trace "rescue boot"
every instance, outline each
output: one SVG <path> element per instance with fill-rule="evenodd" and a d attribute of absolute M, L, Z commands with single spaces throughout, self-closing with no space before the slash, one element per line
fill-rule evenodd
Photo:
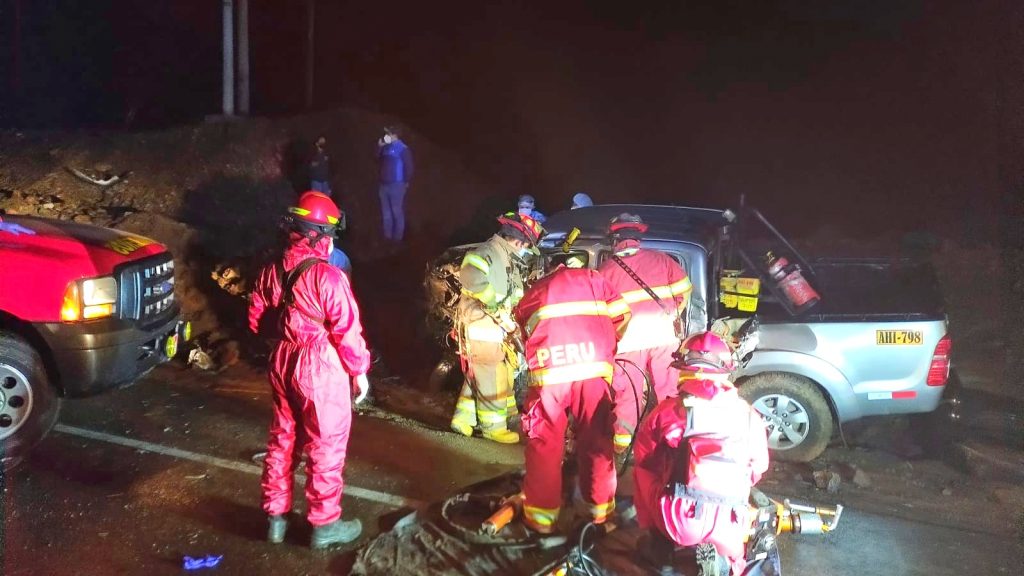
<path fill-rule="evenodd" d="M 709 542 L 705 542 L 697 546 L 695 552 L 695 556 L 698 567 L 698 576 L 719 576 L 720 570 L 719 556 L 714 545 Z"/>
<path fill-rule="evenodd" d="M 450 424 L 450 428 L 455 432 L 464 436 L 469 437 L 473 435 L 473 426 L 463 423 L 454 421 Z"/>
<path fill-rule="evenodd" d="M 284 541 L 288 523 L 287 517 L 284 515 L 272 515 L 268 517 L 268 524 L 267 541 L 274 544 L 278 544 Z"/>
<path fill-rule="evenodd" d="M 500 430 L 484 431 L 482 436 L 486 439 L 505 444 L 516 444 L 520 442 L 520 437 L 518 433 L 505 429 Z"/>
<path fill-rule="evenodd" d="M 310 547 L 313 549 L 321 549 L 336 545 L 349 543 L 354 541 L 361 535 L 362 527 L 360 520 L 346 520 L 339 519 L 331 523 L 320 526 L 314 526 L 311 537 Z"/>

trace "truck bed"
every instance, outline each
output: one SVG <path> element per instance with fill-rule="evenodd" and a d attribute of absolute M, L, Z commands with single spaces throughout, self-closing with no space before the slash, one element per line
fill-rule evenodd
<path fill-rule="evenodd" d="M 813 283 L 823 298 L 818 304 L 799 317 L 798 321 L 807 322 L 909 321 L 941 320 L 945 318 L 944 303 L 934 270 L 929 263 L 904 259 L 864 259 L 830 258 L 810 261 L 815 273 Z M 762 293 L 762 306 L 759 314 L 765 322 L 794 322 L 793 318 L 777 302 L 768 290 Z"/>

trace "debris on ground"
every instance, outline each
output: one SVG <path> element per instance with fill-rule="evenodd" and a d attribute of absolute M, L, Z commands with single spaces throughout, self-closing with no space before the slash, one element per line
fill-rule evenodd
<path fill-rule="evenodd" d="M 203 370 L 212 370 L 216 367 L 211 357 L 202 349 L 198 345 L 189 352 L 188 361 L 188 365 Z"/>
<path fill-rule="evenodd" d="M 219 565 L 224 556 L 220 555 L 216 556 L 212 555 L 208 555 L 201 558 L 193 558 L 189 556 L 185 556 L 183 560 L 183 568 L 186 570 L 197 570 L 207 568 L 213 568 Z"/>
<path fill-rule="evenodd" d="M 827 468 L 826 469 L 814 471 L 813 475 L 815 486 L 820 490 L 825 490 L 830 493 L 834 493 L 838 492 L 841 482 L 840 474 Z"/>
<path fill-rule="evenodd" d="M 869 475 L 860 468 L 855 468 L 855 470 L 851 481 L 855 485 L 860 488 L 867 488 L 871 486 L 871 480 Z"/>
<path fill-rule="evenodd" d="M 131 173 L 131 171 L 126 171 L 119 174 L 110 174 L 108 170 L 102 170 L 95 176 L 91 176 L 83 171 L 67 165 L 66 169 L 72 174 L 81 180 L 102 187 L 108 187 L 127 178 Z"/>
<path fill-rule="evenodd" d="M 247 283 L 240 273 L 236 268 L 229 265 L 219 265 L 211 274 L 212 279 L 225 291 L 234 296 L 240 296 L 248 293 Z"/>

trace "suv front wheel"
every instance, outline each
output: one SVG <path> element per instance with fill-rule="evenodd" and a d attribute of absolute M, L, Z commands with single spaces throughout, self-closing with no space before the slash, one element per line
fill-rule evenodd
<path fill-rule="evenodd" d="M 59 414 L 60 400 L 49 380 L 41 358 L 37 351 L 24 340 L 10 332 L 0 331 L 0 459 L 3 469 L 11 469 L 53 428 Z"/>

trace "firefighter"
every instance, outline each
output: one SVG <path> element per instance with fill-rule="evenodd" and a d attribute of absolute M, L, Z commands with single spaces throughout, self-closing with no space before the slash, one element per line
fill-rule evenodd
<path fill-rule="evenodd" d="M 757 483 L 768 466 L 767 434 L 761 416 L 739 395 L 730 378 L 736 366 L 735 356 L 729 346 L 712 332 L 702 332 L 689 337 L 681 346 L 680 397 L 663 400 L 641 425 L 635 443 L 635 500 L 639 525 L 650 530 L 650 549 L 662 549 L 661 565 L 671 565 L 670 555 L 674 545 L 705 548 L 705 554 L 698 548 L 697 558 L 713 565 L 716 555 L 724 556 L 737 576 L 744 569 L 744 541 L 749 528 L 748 503 L 751 487 Z M 705 574 L 718 574 L 708 566 L 704 566 Z M 707 554 L 712 546 L 715 554 Z"/>
<path fill-rule="evenodd" d="M 613 381 L 616 420 L 614 440 L 616 452 L 622 454 L 627 450 L 637 425 L 638 405 L 644 398 L 644 371 L 649 376 L 657 402 L 677 395 L 678 371 L 672 367 L 673 355 L 677 350 L 692 286 L 687 274 L 673 258 L 656 250 L 640 248 L 640 240 L 648 228 L 639 216 L 623 213 L 610 221 L 608 232 L 614 255 L 602 263 L 598 270 L 629 304 L 632 314 L 629 328 L 618 345 L 618 360 Z"/>
<path fill-rule="evenodd" d="M 307 519 L 313 527 L 310 546 L 316 548 L 354 541 L 362 531 L 360 520 L 342 520 L 343 474 L 352 415 L 353 386 L 359 390 L 354 402 L 362 401 L 369 389 L 366 373 L 372 363 L 362 333 L 359 310 L 345 274 L 326 262 L 341 212 L 331 199 L 320 192 L 306 192 L 286 218 L 289 242 L 280 262 L 262 268 L 251 297 L 249 320 L 250 330 L 267 335 L 269 321 L 277 340 L 269 360 L 269 378 L 273 394 L 273 414 L 262 480 L 262 506 L 269 518 L 268 540 L 273 543 L 283 542 L 292 503 L 293 473 L 303 453 L 307 454 L 306 481 Z"/>
<path fill-rule="evenodd" d="M 521 425 L 526 436 L 523 520 L 527 527 L 542 534 L 554 532 L 562 503 L 562 465 L 568 414 L 572 415 L 575 426 L 576 453 L 580 472 L 580 492 L 594 524 L 604 523 L 613 512 L 616 481 L 611 433 L 613 420 L 610 387 L 616 343 L 629 320 L 629 306 L 604 278 L 592 269 L 559 267 L 533 285 L 514 311 L 524 334 L 530 384 Z"/>
<path fill-rule="evenodd" d="M 486 242 L 465 255 L 460 270 L 462 293 L 458 306 L 457 326 L 460 336 L 460 350 L 465 366 L 465 381 L 451 421 L 451 429 L 469 437 L 477 426 L 481 430 L 483 437 L 501 443 L 519 443 L 519 434 L 508 429 L 508 418 L 515 415 L 516 409 L 513 387 L 514 374 L 518 365 L 518 352 L 510 342 L 517 337 L 517 327 L 510 312 L 523 296 L 527 271 L 526 258 L 534 248 L 543 232 L 541 226 L 529 217 L 508 212 L 497 219 L 502 228 Z"/>

